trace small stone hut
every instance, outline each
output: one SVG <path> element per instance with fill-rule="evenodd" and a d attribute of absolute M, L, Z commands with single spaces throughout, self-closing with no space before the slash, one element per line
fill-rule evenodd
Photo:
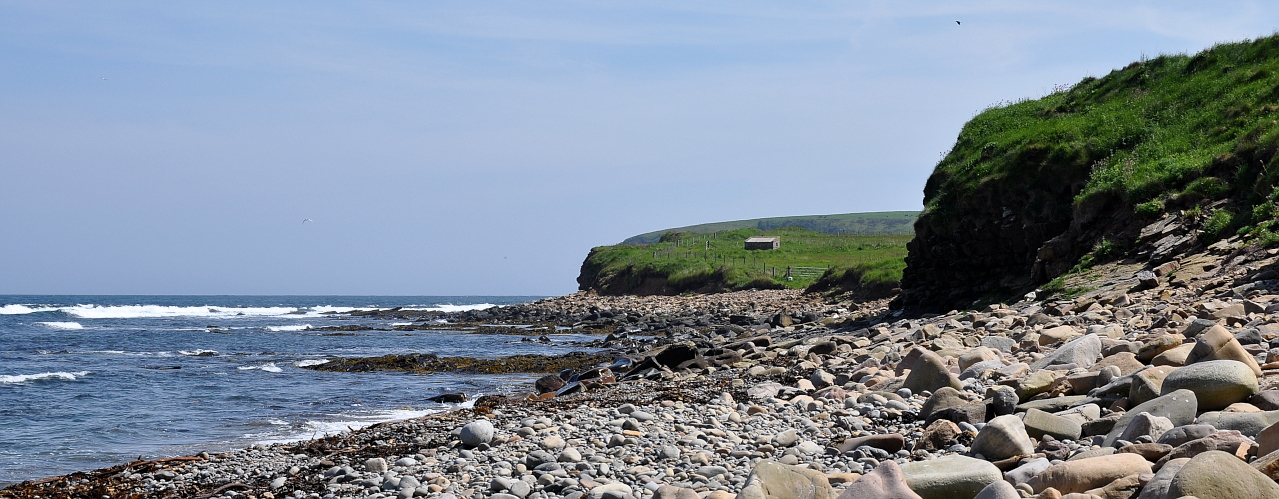
<path fill-rule="evenodd" d="M 780 237 L 774 236 L 757 236 L 746 239 L 744 248 L 747 250 L 769 250 L 778 249 L 780 246 Z"/>

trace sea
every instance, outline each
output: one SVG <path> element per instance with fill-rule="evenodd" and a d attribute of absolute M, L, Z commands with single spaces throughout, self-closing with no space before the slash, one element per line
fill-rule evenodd
<path fill-rule="evenodd" d="M 505 306 L 541 298 L 524 296 L 64 296 L 0 295 L 0 485 L 111 466 L 133 460 L 230 450 L 251 445 L 303 440 L 387 421 L 409 419 L 452 408 L 426 399 L 442 393 L 463 392 L 470 397 L 526 389 L 537 375 L 416 374 L 397 372 L 320 372 L 300 367 L 338 357 L 359 357 L 409 353 L 432 353 L 444 356 L 491 357 L 531 353 L 554 354 L 584 349 L 569 344 L 592 338 L 558 334 L 551 344 L 521 341 L 523 337 L 448 330 L 392 331 L 395 320 L 355 315 L 351 311 L 392 308 L 455 311 Z M 363 324 L 382 330 L 334 333 L 317 328 Z"/>

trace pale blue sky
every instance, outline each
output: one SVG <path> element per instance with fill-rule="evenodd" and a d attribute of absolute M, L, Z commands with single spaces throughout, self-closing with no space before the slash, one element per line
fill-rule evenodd
<path fill-rule="evenodd" d="M 990 103 L 1046 94 L 1053 86 L 1103 74 L 1144 56 L 1197 51 L 1215 43 L 1269 35 L 1279 26 L 1279 2 L 924 1 L 912 2 L 292 2 L 0 2 L 0 293 L 205 294 L 558 294 L 573 292 L 578 268 L 589 247 L 672 226 L 746 218 L 921 208 L 923 182 L 964 122 Z"/>

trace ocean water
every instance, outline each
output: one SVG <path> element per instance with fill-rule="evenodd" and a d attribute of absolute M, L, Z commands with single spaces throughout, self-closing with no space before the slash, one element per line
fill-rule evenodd
<path fill-rule="evenodd" d="M 390 329 L 395 320 L 349 316 L 350 310 L 397 307 L 453 311 L 506 305 L 534 300 L 540 297 L 144 296 L 0 296 L 0 485 L 118 464 L 130 460 L 225 450 L 253 444 L 304 439 L 385 421 L 414 417 L 449 408 L 425 399 L 441 393 L 462 391 L 471 396 L 526 388 L 536 375 L 480 375 L 316 372 L 298 367 L 338 356 L 370 356 L 416 352 L 480 357 L 581 350 L 567 345 L 521 342 L 518 336 L 476 334 L 457 331 L 359 331 L 335 335 L 312 328 L 358 324 Z M 590 339 L 557 336 L 556 343 Z"/>

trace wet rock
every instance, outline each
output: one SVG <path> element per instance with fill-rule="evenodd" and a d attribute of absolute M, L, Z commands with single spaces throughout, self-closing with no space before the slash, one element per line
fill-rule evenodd
<path fill-rule="evenodd" d="M 536 380 L 534 384 L 536 390 L 540 393 L 545 393 L 554 392 L 564 387 L 566 383 L 560 376 L 552 374 L 544 376 Z"/>

